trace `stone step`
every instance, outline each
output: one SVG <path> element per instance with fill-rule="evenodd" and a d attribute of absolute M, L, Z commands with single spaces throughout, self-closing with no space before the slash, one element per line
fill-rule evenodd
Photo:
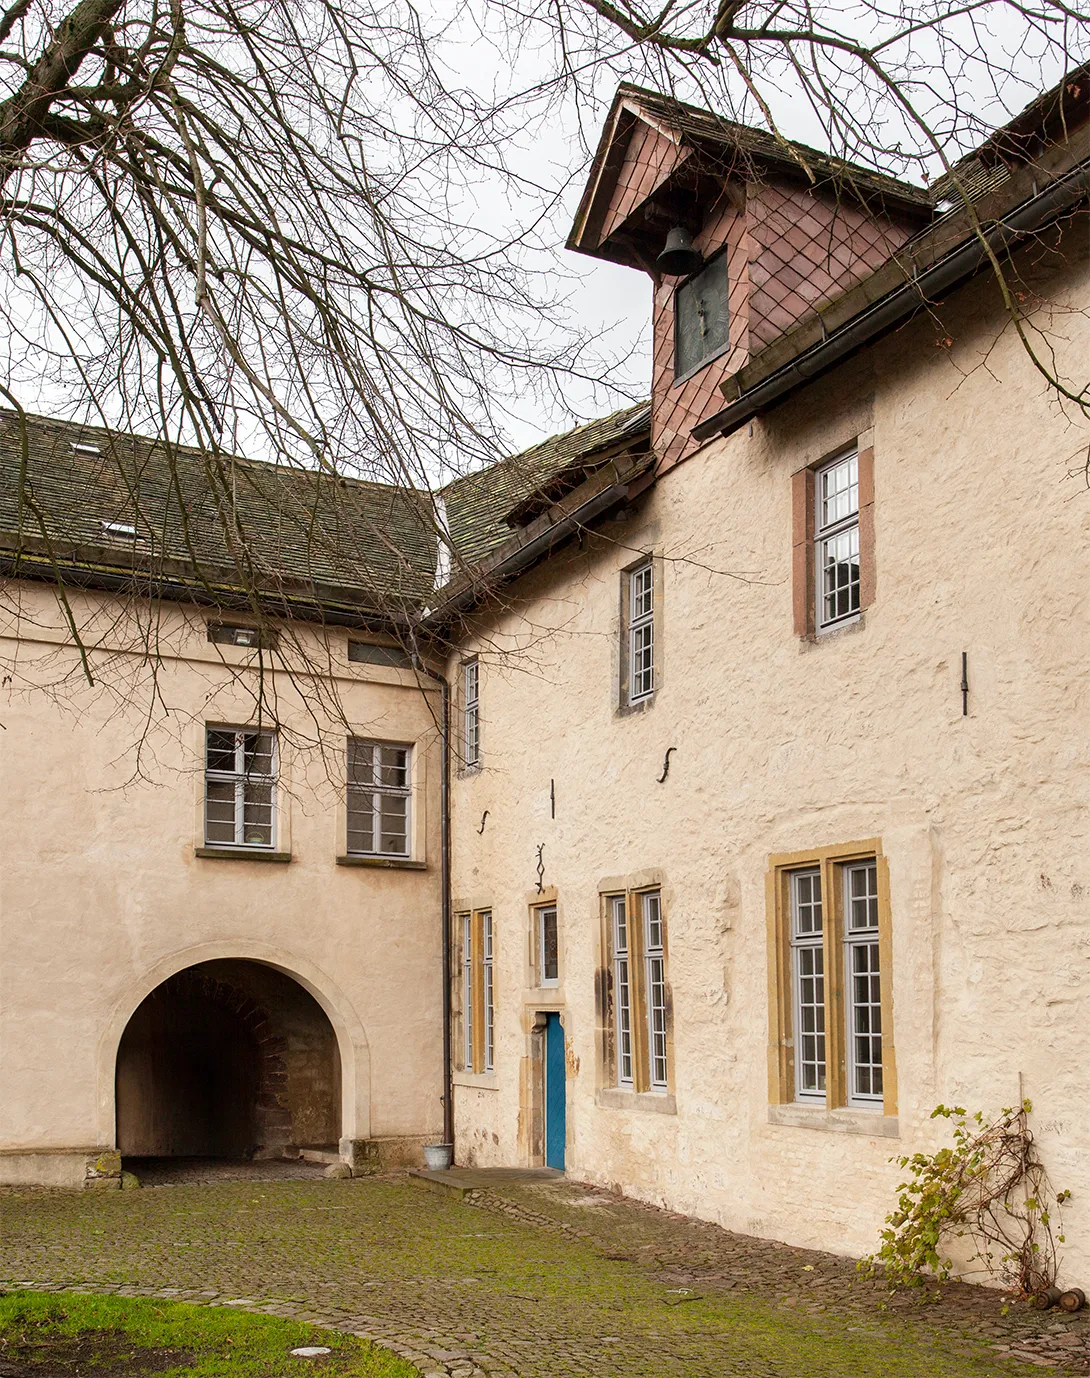
<path fill-rule="evenodd" d="M 302 1160 L 318 1164 L 337 1164 L 343 1161 L 339 1152 L 335 1146 L 314 1146 L 299 1148 L 299 1156 Z"/>

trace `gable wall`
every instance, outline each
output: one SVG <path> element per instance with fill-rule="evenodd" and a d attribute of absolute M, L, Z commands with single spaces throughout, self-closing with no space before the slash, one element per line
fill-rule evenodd
<path fill-rule="evenodd" d="M 696 448 L 690 434 L 692 427 L 723 404 L 719 384 L 747 362 L 749 355 L 749 258 L 751 254 L 742 188 L 731 187 L 694 242 L 707 259 L 726 244 L 729 257 L 731 336 L 731 348 L 682 384 L 674 380 L 674 295 L 679 278 L 660 277 L 654 286 L 653 309 L 652 445 L 659 458 L 660 471 L 664 471 Z"/>
<path fill-rule="evenodd" d="M 607 238 L 690 154 L 691 150 L 681 148 L 673 141 L 639 119 L 634 126 L 601 231 L 600 240 Z"/>

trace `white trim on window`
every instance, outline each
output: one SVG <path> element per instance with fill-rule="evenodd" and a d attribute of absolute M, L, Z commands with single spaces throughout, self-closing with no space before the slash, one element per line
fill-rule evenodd
<path fill-rule="evenodd" d="M 537 915 L 538 986 L 545 988 L 554 988 L 559 986 L 559 941 L 557 908 L 555 904 L 538 907 Z"/>
<path fill-rule="evenodd" d="M 628 703 L 635 703 L 649 698 L 655 690 L 654 642 L 654 576 L 653 563 L 650 559 L 628 573 Z"/>
<path fill-rule="evenodd" d="M 795 1093 L 799 1101 L 824 1103 L 826 1092 L 826 1039 L 825 1016 L 824 927 L 821 868 L 808 868 L 793 872 L 790 877 L 792 976 L 794 1013 Z"/>
<path fill-rule="evenodd" d="M 842 866 L 843 884 L 846 1008 L 847 1028 L 848 1104 L 871 1105 L 883 1103 L 881 983 L 879 943 L 879 909 L 877 863 L 873 859 Z"/>
<path fill-rule="evenodd" d="M 412 751 L 408 745 L 352 738 L 347 743 L 346 815 L 347 819 L 346 851 L 350 855 L 408 857 L 411 851 L 411 783 Z"/>
<path fill-rule="evenodd" d="M 859 489 L 858 454 L 853 451 L 839 457 L 816 471 L 814 476 L 816 625 L 819 631 L 859 616 L 861 587 L 860 578 Z"/>
<path fill-rule="evenodd" d="M 466 767 L 478 766 L 480 762 L 479 668 L 479 660 L 473 659 L 462 664 L 463 716 L 463 762 Z"/>
<path fill-rule="evenodd" d="M 463 948 L 462 957 L 463 979 L 462 1001 L 463 1009 L 463 1067 L 469 1071 L 474 1071 L 473 1024 L 473 969 L 472 914 L 467 913 L 462 916 L 462 936 Z"/>
<path fill-rule="evenodd" d="M 277 738 L 275 732 L 263 729 L 207 726 L 205 732 L 204 836 L 207 847 L 244 847 L 256 850 L 274 850 L 276 845 L 276 789 L 278 766 Z"/>
<path fill-rule="evenodd" d="M 493 946 L 493 913 L 489 910 L 482 913 L 482 955 L 484 995 L 484 1072 L 494 1071 L 494 1021 Z"/>
<path fill-rule="evenodd" d="M 633 1086 L 634 1080 L 631 1011 L 631 987 L 626 906 L 626 895 L 615 895 L 610 899 L 613 951 L 614 997 L 613 1005 L 617 1084 L 621 1086 Z"/>
<path fill-rule="evenodd" d="M 668 1089 L 667 1023 L 666 1016 L 665 953 L 660 893 L 656 891 L 643 892 L 641 898 L 644 926 L 644 944 L 645 982 L 648 1029 L 648 1074 L 650 1087 L 658 1092 Z"/>

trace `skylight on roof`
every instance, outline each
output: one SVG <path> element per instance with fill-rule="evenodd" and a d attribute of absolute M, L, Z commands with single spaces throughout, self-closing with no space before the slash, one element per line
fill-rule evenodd
<path fill-rule="evenodd" d="M 103 519 L 100 523 L 103 533 L 107 535 L 135 539 L 138 534 L 135 524 L 116 521 L 111 521 Z"/>

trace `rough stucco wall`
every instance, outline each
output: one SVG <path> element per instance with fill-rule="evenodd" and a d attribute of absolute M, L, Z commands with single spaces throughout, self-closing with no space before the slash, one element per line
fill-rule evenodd
<path fill-rule="evenodd" d="M 744 431 L 708 446 L 656 487 L 635 516 L 562 553 L 511 591 L 507 610 L 480 619 L 471 642 L 482 654 L 483 771 L 455 783 L 455 895 L 494 911 L 497 1054 L 495 1077 L 455 1091 L 458 1149 L 483 1165 L 527 1162 L 528 1007 L 562 1008 L 569 1042 L 568 1172 L 747 1232 L 850 1253 L 870 1250 L 901 1175 L 889 1157 L 941 1141 L 929 1112 L 940 1100 L 993 1112 L 1016 1101 L 1022 1072 L 1041 1152 L 1057 1186 L 1071 1189 L 1063 1277 L 1078 1282 L 1090 1268 L 1090 1075 L 1086 1031 L 1090 1024 L 1090 744 L 1082 727 L 1090 701 L 1085 597 L 1090 578 L 1090 505 L 1078 456 L 1087 434 L 1061 416 L 1010 333 L 1000 338 L 984 281 L 949 299 L 941 322 L 923 318 Z M 878 836 L 890 866 L 900 1139 L 877 1138 L 769 1123 L 765 873 L 769 854 Z M 598 882 L 653 867 L 662 871 L 674 1013 L 676 1115 L 599 1106 L 594 978 L 600 959 Z M 878 594 L 862 625 L 810 644 L 791 633 L 791 473 L 873 428 Z M 664 555 L 661 687 L 649 711 L 616 717 L 619 571 L 646 548 Z M 528 899 L 542 842 L 546 884 L 557 886 L 562 930 L 562 987 L 550 1001 L 527 987 Z M 1056 290 L 1086 302 L 1085 235 L 1069 236 L 1075 266 Z M 1085 360 L 1090 339 L 1085 318 L 1064 316 L 1071 361 Z M 969 654 L 970 715 L 961 716 L 961 651 Z M 667 782 L 657 784 L 667 747 L 676 747 Z"/>
<path fill-rule="evenodd" d="M 62 1148 L 112 1142 L 113 1069 L 107 1044 L 149 990 L 178 966 L 211 958 L 260 958 L 295 976 L 321 1000 L 356 1071 L 344 1100 L 358 1117 L 355 1137 L 430 1136 L 441 1126 L 441 994 L 439 828 L 439 747 L 434 714 L 408 672 L 347 662 L 345 637 L 332 633 L 332 675 L 352 731 L 417 744 L 417 848 L 426 872 L 338 867 L 345 827 L 338 782 L 346 725 L 318 719 L 333 749 L 328 764 L 309 748 L 316 722 L 283 675 L 273 686 L 284 722 L 280 798 L 290 865 L 200 858 L 203 722 L 248 722 L 254 713 L 253 680 L 234 681 L 219 659 L 246 653 L 206 644 L 201 614 L 164 605 L 158 636 L 164 655 L 158 685 L 171 716 L 153 721 L 136 768 L 147 691 L 131 654 L 91 656 L 110 690 L 82 686 L 75 652 L 65 644 L 56 602 L 46 586 L 5 585 L 2 609 L 21 599 L 23 640 L 16 662 L 9 610 L 4 613 L 0 651 L 11 677 L 4 687 L 0 794 L 6 802 L 0 852 L 0 1152 L 27 1147 Z M 73 596 L 76 617 L 109 644 L 130 645 L 118 605 L 90 594 Z M 33 685 L 56 682 L 67 669 L 69 682 L 54 694 Z"/>

